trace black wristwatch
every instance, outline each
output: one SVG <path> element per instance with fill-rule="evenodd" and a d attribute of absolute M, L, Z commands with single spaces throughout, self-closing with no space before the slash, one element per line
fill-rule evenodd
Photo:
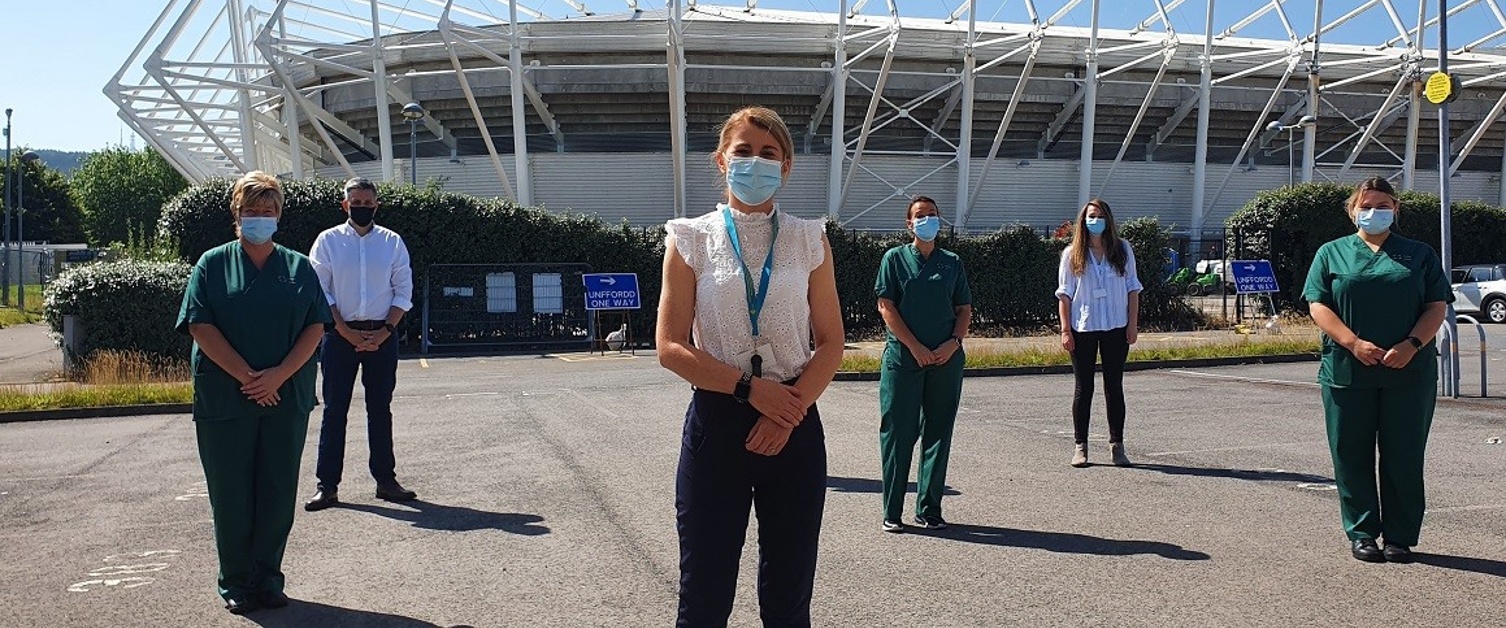
<path fill-rule="evenodd" d="M 1420 349 L 1425 345 L 1421 340 L 1414 336 L 1408 336 L 1404 339 L 1409 343 L 1416 349 Z"/>
<path fill-rule="evenodd" d="M 735 386 L 733 393 L 734 398 L 739 404 L 748 404 L 751 393 L 751 386 L 752 376 L 750 373 L 744 372 Z"/>
<path fill-rule="evenodd" d="M 959 336 L 955 335 L 950 338 L 956 342 L 959 348 L 963 345 L 963 339 Z"/>
<path fill-rule="evenodd" d="M 382 328 L 391 333 L 395 333 L 395 325 L 388 323 L 384 323 Z"/>

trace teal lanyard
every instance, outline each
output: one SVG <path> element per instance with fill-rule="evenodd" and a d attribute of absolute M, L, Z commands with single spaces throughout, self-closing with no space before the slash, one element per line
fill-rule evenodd
<path fill-rule="evenodd" d="M 738 260 L 745 286 L 745 291 L 752 334 L 756 338 L 760 336 L 759 319 L 768 294 L 773 267 L 774 255 L 774 247 L 779 231 L 779 226 L 776 208 L 770 218 L 772 225 L 772 232 L 768 253 L 764 262 L 760 285 L 755 294 L 750 270 L 743 258 L 736 226 L 729 207 L 723 205 L 722 212 L 734 253 Z"/>

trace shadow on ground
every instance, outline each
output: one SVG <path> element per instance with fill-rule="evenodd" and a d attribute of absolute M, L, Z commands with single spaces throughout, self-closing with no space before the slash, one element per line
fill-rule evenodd
<path fill-rule="evenodd" d="M 551 529 L 540 524 L 544 519 L 539 515 L 520 513 L 498 513 L 457 506 L 447 506 L 421 500 L 413 500 L 396 507 L 368 504 L 340 503 L 338 507 L 350 510 L 365 512 L 391 519 L 410 523 L 416 528 L 446 531 L 498 530 L 514 534 L 532 536 L 548 534 Z"/>

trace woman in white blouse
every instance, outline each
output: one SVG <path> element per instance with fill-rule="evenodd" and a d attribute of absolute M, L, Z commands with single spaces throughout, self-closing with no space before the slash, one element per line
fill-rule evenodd
<path fill-rule="evenodd" d="M 682 554 L 677 626 L 726 626 L 731 610 L 750 506 L 758 515 L 760 615 L 765 626 L 808 626 L 826 481 L 826 451 L 816 400 L 828 386 L 842 358 L 844 335 L 830 251 L 821 221 L 800 219 L 778 210 L 773 198 L 792 168 L 793 143 L 783 120 L 772 110 L 753 106 L 732 114 L 723 125 L 714 162 L 727 178 L 727 201 L 701 217 L 669 221 L 656 340 L 660 362 L 695 388 L 685 421 L 676 484 L 677 526 Z"/>
<path fill-rule="evenodd" d="M 1124 450 L 1123 431 L 1126 412 L 1123 390 L 1123 370 L 1130 346 L 1137 341 L 1140 282 L 1137 277 L 1134 254 L 1129 243 L 1119 238 L 1113 214 L 1105 201 L 1093 198 L 1080 210 L 1073 228 L 1073 241 L 1063 252 L 1060 260 L 1058 296 L 1062 347 L 1071 354 L 1075 384 L 1072 409 L 1075 447 L 1070 464 L 1075 467 L 1088 467 L 1087 444 L 1094 384 L 1095 363 L 1101 352 L 1111 455 L 1114 465 L 1127 466 L 1131 464 Z"/>

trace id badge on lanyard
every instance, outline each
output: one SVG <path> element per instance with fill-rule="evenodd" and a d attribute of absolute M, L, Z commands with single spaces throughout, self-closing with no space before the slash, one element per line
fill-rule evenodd
<path fill-rule="evenodd" d="M 1092 291 L 1091 296 L 1095 299 L 1106 299 L 1109 295 L 1106 285 L 1108 278 L 1106 271 L 1108 263 L 1106 258 L 1102 259 L 1094 258 L 1090 255 L 1096 286 Z"/>
<path fill-rule="evenodd" d="M 755 292 L 750 270 L 743 257 L 735 223 L 731 215 L 730 208 L 723 206 L 723 215 L 730 241 L 741 270 L 744 283 L 747 308 L 752 334 L 753 348 L 735 356 L 740 369 L 757 377 L 762 377 L 764 365 L 772 366 L 775 362 L 771 343 L 760 334 L 759 320 L 768 295 L 773 266 L 775 245 L 779 231 L 777 208 L 771 216 L 772 232 L 768 251 L 764 263 L 758 288 Z"/>

